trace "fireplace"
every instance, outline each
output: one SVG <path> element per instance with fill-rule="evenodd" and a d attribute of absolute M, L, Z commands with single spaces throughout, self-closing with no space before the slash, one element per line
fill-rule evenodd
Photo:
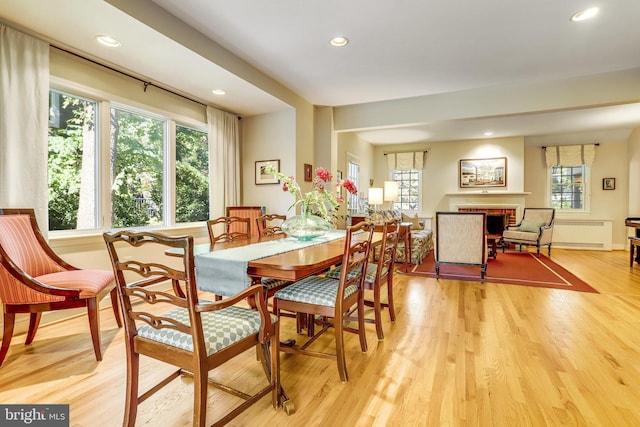
<path fill-rule="evenodd" d="M 459 207 L 458 212 L 485 212 L 487 215 L 487 232 L 491 234 L 501 234 L 504 229 L 507 225 L 514 225 L 517 223 L 516 214 L 516 208 L 467 208 Z M 493 232 L 493 230 L 498 230 L 500 231 Z"/>
<path fill-rule="evenodd" d="M 498 214 L 487 214 L 486 219 L 486 230 L 488 234 L 498 235 L 502 235 L 503 232 L 509 220 L 509 216 L 501 214 L 497 215 Z"/>

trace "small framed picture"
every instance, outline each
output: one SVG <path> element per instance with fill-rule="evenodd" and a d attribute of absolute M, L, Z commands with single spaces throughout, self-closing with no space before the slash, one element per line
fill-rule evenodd
<path fill-rule="evenodd" d="M 309 182 L 310 182 L 313 180 L 312 175 L 312 165 L 310 164 L 304 164 L 304 181 Z"/>
<path fill-rule="evenodd" d="M 615 190 L 615 178 L 603 178 L 603 190 Z"/>
<path fill-rule="evenodd" d="M 263 161 L 255 161 L 255 185 L 279 184 L 279 180 L 272 174 L 266 173 L 265 169 L 268 165 L 272 165 L 278 173 L 280 170 L 280 160 L 267 160 Z"/>

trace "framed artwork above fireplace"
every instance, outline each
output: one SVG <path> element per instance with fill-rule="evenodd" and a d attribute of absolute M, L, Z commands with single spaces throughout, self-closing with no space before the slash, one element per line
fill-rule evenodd
<path fill-rule="evenodd" d="M 471 188 L 502 187 L 506 187 L 507 165 L 507 161 L 506 157 L 501 157 L 497 158 L 471 159 L 463 159 L 459 161 L 459 188 Z"/>

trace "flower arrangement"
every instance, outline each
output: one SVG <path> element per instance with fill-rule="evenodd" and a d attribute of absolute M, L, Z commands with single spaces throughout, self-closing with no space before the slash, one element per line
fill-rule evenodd
<path fill-rule="evenodd" d="M 293 176 L 287 176 L 275 170 L 272 165 L 268 165 L 265 169 L 266 172 L 273 175 L 283 182 L 283 191 L 288 192 L 293 195 L 296 199 L 289 209 L 299 204 L 310 206 L 313 205 L 317 206 L 319 216 L 331 222 L 331 214 L 330 212 L 338 208 L 340 203 L 345 202 L 341 193 L 336 196 L 332 190 L 332 186 L 343 188 L 347 190 L 350 194 L 357 194 L 357 188 L 354 182 L 348 179 L 340 180 L 332 184 L 332 174 L 326 169 L 322 167 L 318 167 L 315 171 L 315 175 L 313 179 L 313 190 L 306 193 L 302 192 L 299 185 Z"/>

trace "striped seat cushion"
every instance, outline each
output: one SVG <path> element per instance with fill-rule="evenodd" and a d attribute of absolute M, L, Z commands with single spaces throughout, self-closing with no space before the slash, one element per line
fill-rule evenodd
<path fill-rule="evenodd" d="M 277 299 L 331 307 L 335 306 L 338 287 L 338 281 L 330 278 L 317 276 L 310 276 L 276 292 L 273 297 Z M 357 287 L 353 285 L 345 288 L 345 297 L 349 296 L 357 292 Z"/>
<path fill-rule="evenodd" d="M 36 277 L 35 279 L 45 284 L 56 287 L 68 289 L 80 289 L 80 298 L 91 298 L 95 297 L 103 290 L 114 281 L 114 276 L 112 271 L 102 270 L 70 270 L 62 272 L 48 274 Z"/>
<path fill-rule="evenodd" d="M 371 283 L 375 282 L 375 278 L 376 274 L 377 266 L 376 264 L 368 264 L 366 274 L 365 281 Z M 326 277 L 334 279 L 339 280 L 341 271 L 341 265 L 331 268 L 325 275 Z M 348 274 L 347 279 L 349 280 L 357 275 L 357 270 L 351 270 Z"/>
<path fill-rule="evenodd" d="M 205 340 L 205 347 L 208 355 L 213 354 L 251 335 L 259 332 L 261 321 L 259 312 L 255 310 L 236 306 L 232 306 L 218 311 L 202 313 L 202 321 Z M 156 329 L 149 325 L 144 325 L 138 329 L 138 336 L 192 352 L 194 351 L 192 335 L 171 329 Z M 186 325 L 190 324 L 188 309 L 178 308 L 162 315 L 164 317 L 170 318 Z M 272 322 L 277 322 L 277 317 L 270 314 Z"/>

